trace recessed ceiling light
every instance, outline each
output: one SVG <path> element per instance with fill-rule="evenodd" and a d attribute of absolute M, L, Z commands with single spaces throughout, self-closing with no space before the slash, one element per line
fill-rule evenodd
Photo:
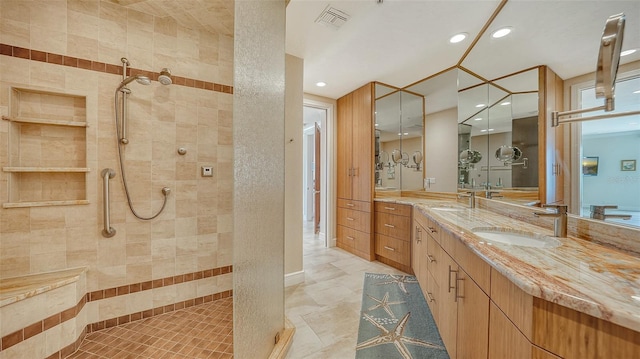
<path fill-rule="evenodd" d="M 626 56 L 634 53 L 638 50 L 636 49 L 631 49 L 623 51 L 620 54 L 620 56 Z"/>
<path fill-rule="evenodd" d="M 638 90 L 636 91 L 632 92 L 635 94 L 640 94 L 640 90 Z"/>
<path fill-rule="evenodd" d="M 476 118 L 473 120 L 477 121 L 481 121 L 483 119 L 481 118 Z"/>
<path fill-rule="evenodd" d="M 376 122 L 375 127 L 378 127 L 380 125 L 377 123 Z"/>
<path fill-rule="evenodd" d="M 410 134 L 406 132 L 404 134 L 405 136 Z"/>
<path fill-rule="evenodd" d="M 400 136 L 403 134 L 401 133 L 396 134 L 399 136 Z"/>
<path fill-rule="evenodd" d="M 458 43 L 464 40 L 468 35 L 467 33 L 460 33 L 451 37 L 449 41 L 451 43 Z"/>
<path fill-rule="evenodd" d="M 490 132 L 495 130 L 491 128 L 487 130 Z"/>
<path fill-rule="evenodd" d="M 478 104 L 474 107 L 479 108 L 487 106 L 484 104 Z"/>
<path fill-rule="evenodd" d="M 503 106 L 510 105 L 511 103 L 507 101 L 508 102 L 504 102 L 500 104 Z"/>
<path fill-rule="evenodd" d="M 317 81 L 316 86 L 321 87 L 327 86 L 326 85 L 326 83 L 324 82 L 318 82 Z"/>
<path fill-rule="evenodd" d="M 492 33 L 492 37 L 495 38 L 500 38 L 505 36 L 509 34 L 512 30 L 512 28 L 510 27 L 505 27 L 497 30 Z"/>

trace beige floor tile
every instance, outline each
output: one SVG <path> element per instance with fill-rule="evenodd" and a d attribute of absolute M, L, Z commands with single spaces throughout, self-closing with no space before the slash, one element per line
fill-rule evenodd
<path fill-rule="evenodd" d="M 304 260 L 305 282 L 285 289 L 285 314 L 296 327 L 293 344 L 286 359 L 339 359 L 355 357 L 355 349 L 360 315 L 363 279 L 365 272 L 397 274 L 402 272 L 378 262 L 370 262 L 337 248 L 325 248 L 323 243 L 312 231 L 312 226 L 308 223 L 304 228 Z"/>

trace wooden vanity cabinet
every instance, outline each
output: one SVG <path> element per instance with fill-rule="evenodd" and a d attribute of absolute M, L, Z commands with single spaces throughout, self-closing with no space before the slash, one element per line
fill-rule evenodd
<path fill-rule="evenodd" d="M 429 218 L 416 212 L 414 221 L 426 235 L 426 282 L 425 297 L 433 315 L 450 358 L 487 358 L 488 348 L 489 314 L 489 297 L 475 281 L 475 277 L 485 276 L 488 278 L 481 278 L 482 282 L 490 282 L 490 267 L 485 263 L 486 268 L 478 267 L 479 263 L 468 262 L 468 254 L 457 245 L 458 240 L 451 235 L 445 232 L 433 221 Z M 465 271 L 466 267 L 473 268 L 474 277 Z M 417 267 L 420 268 L 420 258 L 417 257 Z M 439 243 L 447 244 L 448 251 Z"/>
<path fill-rule="evenodd" d="M 374 202 L 375 214 L 374 218 L 375 226 L 375 249 L 376 259 L 386 264 L 408 273 L 413 273 L 411 266 L 411 220 L 412 206 L 400 204 L 384 202 Z"/>
<path fill-rule="evenodd" d="M 368 84 L 338 99 L 337 104 L 337 212 L 337 246 L 368 260 L 375 259 L 372 224 L 373 172 L 373 84 Z"/>

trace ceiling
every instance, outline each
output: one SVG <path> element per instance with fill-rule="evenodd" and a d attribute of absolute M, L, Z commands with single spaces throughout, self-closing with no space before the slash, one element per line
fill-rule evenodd
<path fill-rule="evenodd" d="M 566 79 L 595 71 L 600 39 L 606 19 L 611 15 L 625 12 L 626 22 L 623 49 L 638 49 L 637 53 L 621 58 L 621 64 L 640 60 L 640 1 L 537 1 L 509 0 L 465 58 L 465 53 L 500 4 L 498 0 L 476 1 L 387 0 L 328 1 L 324 0 L 291 0 L 287 8 L 286 41 L 286 52 L 304 59 L 304 92 L 331 98 L 338 98 L 370 81 L 378 81 L 398 87 L 404 87 L 455 65 L 460 65 L 487 79 L 493 79 L 524 69 L 539 65 L 549 65 L 561 78 Z M 348 20 L 339 28 L 315 22 L 323 10 L 329 5 L 349 15 Z M 501 39 L 493 39 L 488 34 L 503 26 L 510 26 L 513 30 L 511 34 Z M 461 32 L 469 33 L 468 38 L 457 44 L 449 44 L 450 36 Z M 314 85 L 321 80 L 328 85 L 322 88 Z"/>

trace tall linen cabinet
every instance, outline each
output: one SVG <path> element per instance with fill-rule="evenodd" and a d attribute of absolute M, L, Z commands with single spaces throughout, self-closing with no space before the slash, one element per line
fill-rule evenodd
<path fill-rule="evenodd" d="M 368 260 L 375 260 L 375 255 L 373 233 L 372 203 L 373 199 L 373 148 L 374 144 L 373 133 L 373 108 L 374 88 L 373 83 L 369 83 L 337 100 L 337 233 L 337 246 Z"/>

